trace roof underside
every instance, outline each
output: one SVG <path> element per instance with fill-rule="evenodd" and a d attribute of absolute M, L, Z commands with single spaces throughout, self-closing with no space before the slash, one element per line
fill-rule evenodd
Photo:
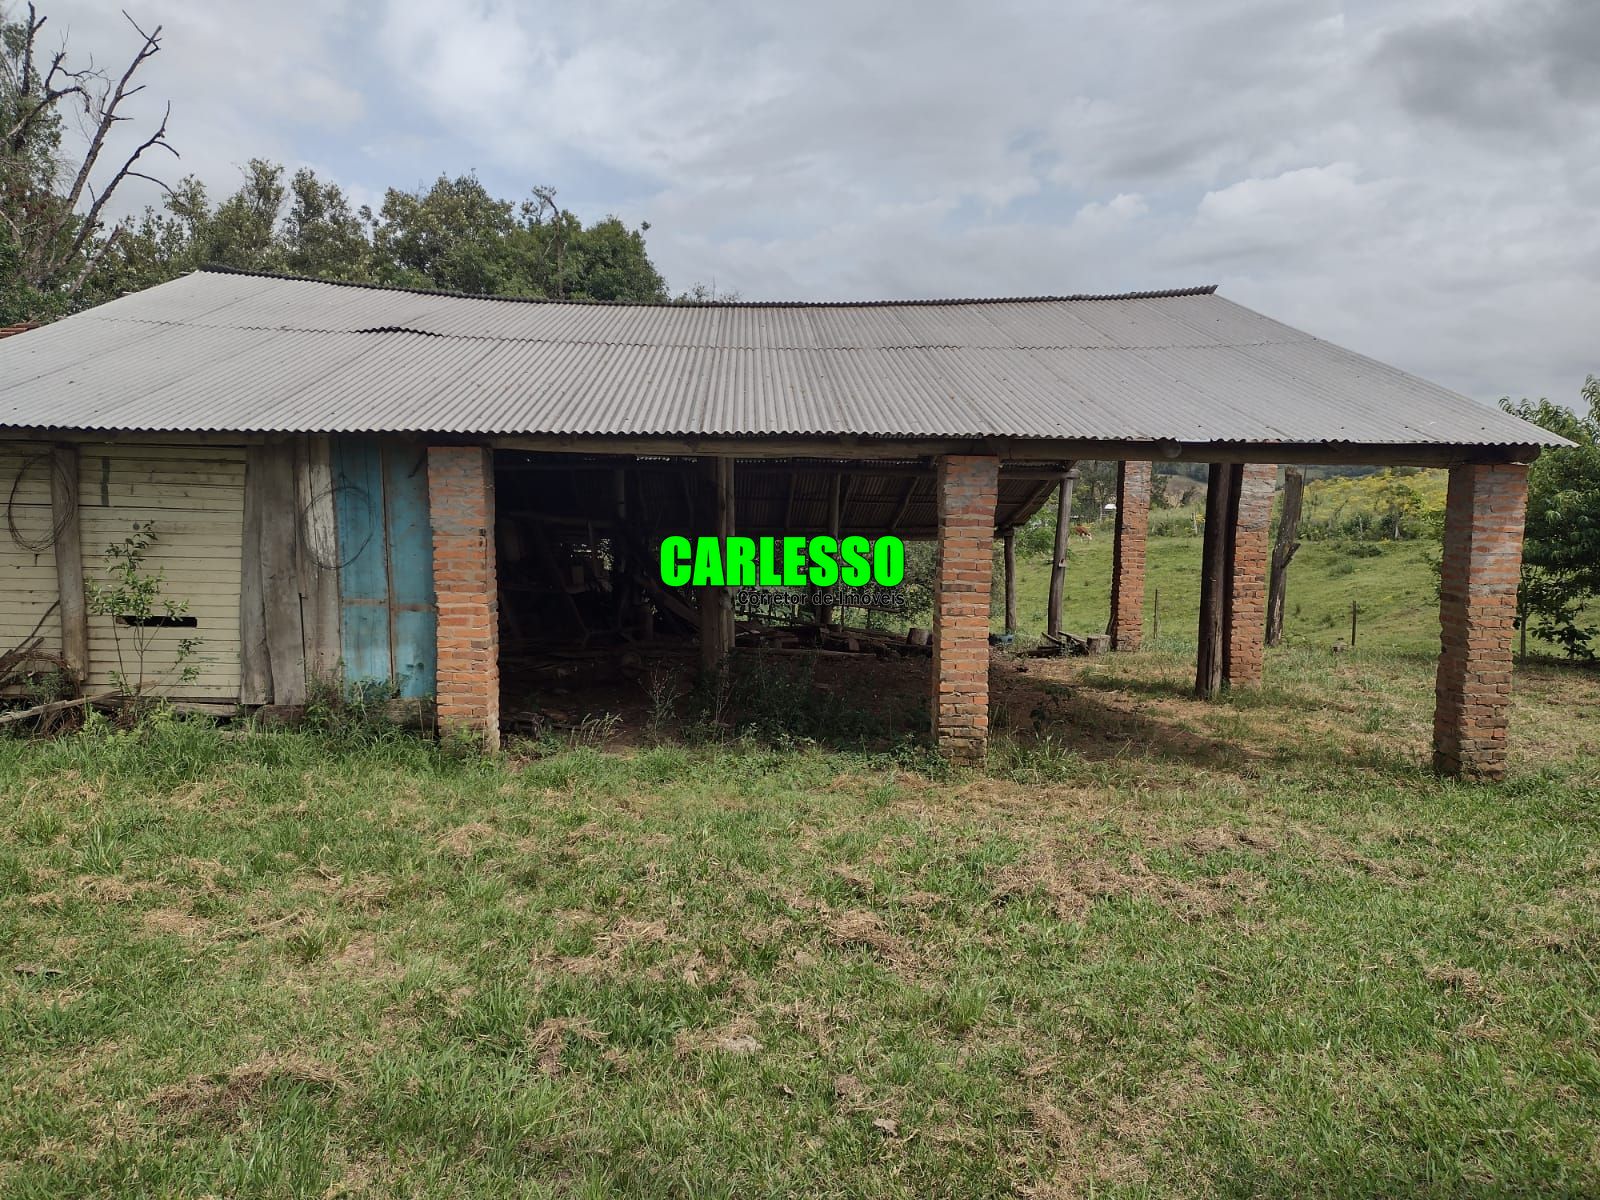
<path fill-rule="evenodd" d="M 0 427 L 203 432 L 387 432 L 685 438 L 763 436 L 1361 444 L 1501 447 L 1557 444 L 1551 435 L 1498 410 L 1271 320 L 1202 289 L 1121 297 L 839 305 L 603 305 L 464 297 L 232 273 L 201 271 L 0 342 Z"/>

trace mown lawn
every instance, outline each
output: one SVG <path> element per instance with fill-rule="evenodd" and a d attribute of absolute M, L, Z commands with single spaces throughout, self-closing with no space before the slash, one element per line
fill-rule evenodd
<path fill-rule="evenodd" d="M 944 773 L 920 758 L 733 744 L 626 750 L 526 746 L 489 760 L 378 731 L 227 733 L 181 722 L 49 742 L 0 742 L 0 1195 L 367 1196 L 1588 1196 L 1600 1190 L 1600 676 L 1545 667 L 1519 673 L 1513 779 L 1500 788 L 1439 783 L 1424 770 L 1431 678 L 1425 658 L 1296 650 L 1273 655 L 1266 689 L 1209 706 L 1186 698 L 1190 659 L 1165 653 L 1031 665 L 987 773 Z"/>

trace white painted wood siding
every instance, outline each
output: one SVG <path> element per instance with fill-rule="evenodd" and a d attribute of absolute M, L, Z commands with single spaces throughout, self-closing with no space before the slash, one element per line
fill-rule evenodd
<path fill-rule="evenodd" d="M 54 551 L 49 544 L 52 529 L 50 445 L 20 441 L 0 441 L 0 544 L 0 650 L 8 650 L 18 645 L 38 626 L 44 649 L 53 653 L 61 652 L 59 612 L 54 609 L 58 588 Z"/>
<path fill-rule="evenodd" d="M 236 700 L 239 693 L 240 582 L 245 464 L 243 447 L 86 443 L 80 445 L 80 515 L 86 584 L 107 582 L 105 548 L 131 535 L 135 523 L 153 522 L 157 540 L 146 556 L 146 568 L 164 570 L 166 595 L 187 604 L 195 629 L 159 629 L 145 663 L 146 679 L 166 680 L 165 693 L 191 699 Z M 90 690 L 108 688 L 119 661 L 112 617 L 91 614 L 89 620 Z M 174 681 L 175 647 L 181 637 L 199 637 L 202 646 L 191 662 L 199 668 L 198 678 L 182 685 Z M 125 669 L 131 673 L 135 664 L 127 658 L 128 630 L 123 631 Z"/>

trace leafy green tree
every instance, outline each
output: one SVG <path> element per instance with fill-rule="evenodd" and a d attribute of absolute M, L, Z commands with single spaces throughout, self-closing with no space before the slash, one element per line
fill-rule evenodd
<path fill-rule="evenodd" d="M 89 278 L 81 299 L 84 304 L 98 303 L 166 281 L 202 265 L 205 231 L 212 214 L 205 186 L 196 178 L 188 175 L 169 192 L 162 210 L 147 206 L 137 221 L 128 221 L 125 233 L 105 255 Z"/>
<path fill-rule="evenodd" d="M 199 254 L 203 262 L 249 270 L 282 271 L 286 265 L 285 245 L 279 234 L 279 224 L 286 193 L 281 165 L 261 159 L 252 159 L 246 166 L 244 184 L 196 227 Z"/>
<path fill-rule="evenodd" d="M 285 265 L 292 273 L 349 281 L 369 281 L 372 276 L 372 249 L 366 235 L 365 225 L 337 184 L 321 182 L 310 168 L 302 168 L 295 173 L 290 185 L 291 203 L 282 233 Z"/>
<path fill-rule="evenodd" d="M 1576 411 L 1547 400 L 1500 401 L 1505 410 L 1569 440 L 1576 445 L 1545 450 L 1530 468 L 1528 508 L 1520 598 L 1521 618 L 1543 636 L 1563 646 L 1569 657 L 1593 659 L 1597 629 L 1584 618 L 1584 611 L 1600 594 L 1600 381 L 1590 375 L 1581 392 L 1587 411 Z"/>
<path fill-rule="evenodd" d="M 506 240 L 517 225 L 513 203 L 493 198 L 474 175 L 452 179 L 441 175 L 428 191 L 415 193 L 389 188 L 374 224 L 374 247 L 380 281 L 391 284 L 477 293 L 505 293 L 508 283 Z"/>
<path fill-rule="evenodd" d="M 563 299 L 665 301 L 667 285 L 648 258 L 643 235 L 647 227 L 631 230 L 613 216 L 585 227 L 577 215 L 556 205 L 554 189 L 538 188 L 521 205 L 493 197 L 473 174 L 452 179 L 442 176 L 424 193 L 389 189 L 378 214 L 364 213 L 373 226 L 375 273 L 382 282 L 455 291 Z"/>

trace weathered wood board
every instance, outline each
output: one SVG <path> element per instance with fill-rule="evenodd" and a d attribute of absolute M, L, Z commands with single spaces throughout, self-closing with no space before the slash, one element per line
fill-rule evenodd
<path fill-rule="evenodd" d="M 366 437 L 338 437 L 332 447 L 333 505 L 340 555 L 339 585 L 341 650 L 346 684 L 389 683 L 400 696 L 415 697 L 433 694 L 436 677 L 436 618 L 427 483 L 426 448 L 414 442 Z"/>

